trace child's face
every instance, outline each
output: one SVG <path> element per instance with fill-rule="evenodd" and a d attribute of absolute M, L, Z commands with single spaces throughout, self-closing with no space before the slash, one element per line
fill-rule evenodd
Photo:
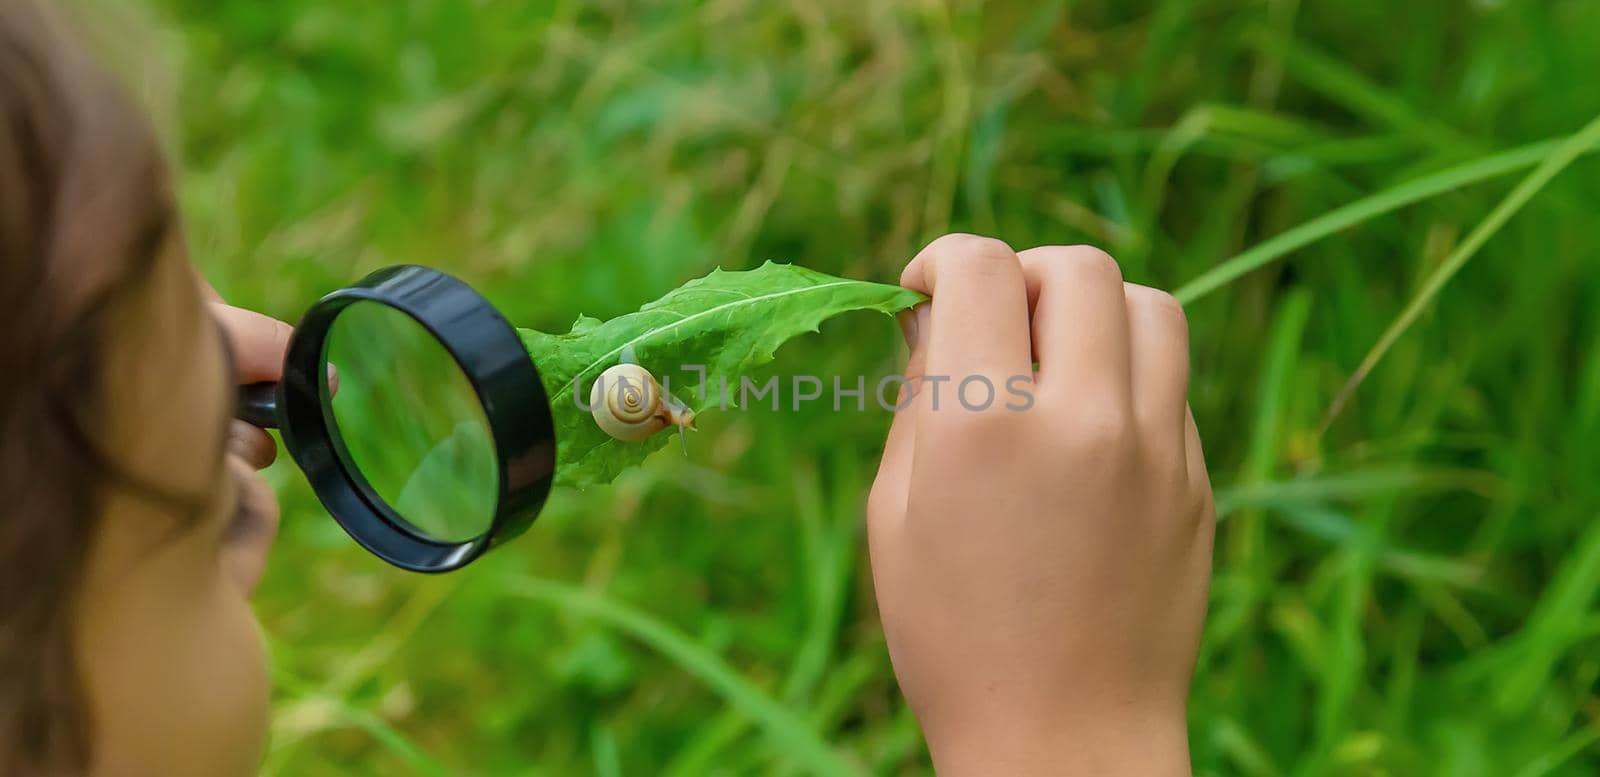
<path fill-rule="evenodd" d="M 147 285 L 126 297 L 107 366 L 110 418 L 102 437 L 119 463 L 139 480 L 207 504 L 201 514 L 189 516 L 144 494 L 113 488 L 88 556 L 76 617 L 78 663 L 92 718 L 94 774 L 121 777 L 224 777 L 254 774 L 261 759 L 267 725 L 268 686 L 264 650 L 247 600 L 259 578 L 277 523 L 277 504 L 263 481 L 226 444 L 235 397 L 223 338 L 207 310 L 182 250 L 170 246 L 160 257 Z"/>

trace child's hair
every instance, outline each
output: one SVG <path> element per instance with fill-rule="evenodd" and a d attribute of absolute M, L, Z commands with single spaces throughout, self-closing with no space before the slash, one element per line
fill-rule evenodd
<path fill-rule="evenodd" d="M 0 0 L 0 775 L 77 774 L 88 765 L 91 722 L 75 669 L 74 615 L 77 591 L 108 487 L 140 487 L 120 471 L 96 434 L 108 409 L 102 364 L 116 333 L 111 312 L 141 290 L 155 260 L 179 240 L 173 198 L 153 132 L 124 92 L 74 44 L 50 10 L 29 0 Z"/>

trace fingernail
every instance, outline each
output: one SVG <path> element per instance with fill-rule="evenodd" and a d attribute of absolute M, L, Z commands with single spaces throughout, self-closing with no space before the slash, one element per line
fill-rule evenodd
<path fill-rule="evenodd" d="M 329 395 L 332 396 L 337 394 L 339 384 L 338 373 L 335 367 L 331 362 L 326 364 L 327 383 Z"/>
<path fill-rule="evenodd" d="M 896 319 L 908 348 L 914 348 L 916 333 L 916 327 L 915 314 L 914 310 L 906 310 L 896 314 Z"/>
<path fill-rule="evenodd" d="M 918 347 L 921 338 L 926 328 L 928 317 L 928 303 L 921 303 L 911 310 L 902 312 L 896 316 L 909 349 L 914 350 Z"/>

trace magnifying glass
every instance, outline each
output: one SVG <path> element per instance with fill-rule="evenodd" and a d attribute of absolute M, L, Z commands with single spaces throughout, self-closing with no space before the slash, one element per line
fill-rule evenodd
<path fill-rule="evenodd" d="M 325 295 L 308 310 L 290 338 L 281 382 L 242 386 L 236 416 L 260 427 L 281 429 L 284 445 L 327 510 L 359 544 L 395 566 L 426 573 L 454 570 L 526 530 L 544 504 L 552 483 L 557 453 L 551 407 L 536 368 L 513 327 L 485 298 L 461 281 L 431 268 L 409 265 L 378 270 L 352 286 Z"/>

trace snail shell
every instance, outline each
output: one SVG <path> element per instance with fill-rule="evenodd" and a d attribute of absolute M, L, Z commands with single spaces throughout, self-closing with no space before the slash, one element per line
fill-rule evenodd
<path fill-rule="evenodd" d="M 600 428 L 613 438 L 626 441 L 643 441 L 668 426 L 692 428 L 694 413 L 686 408 L 679 407 L 663 392 L 651 373 L 637 364 L 617 364 L 604 371 L 592 386 L 590 396 L 591 414 Z"/>

